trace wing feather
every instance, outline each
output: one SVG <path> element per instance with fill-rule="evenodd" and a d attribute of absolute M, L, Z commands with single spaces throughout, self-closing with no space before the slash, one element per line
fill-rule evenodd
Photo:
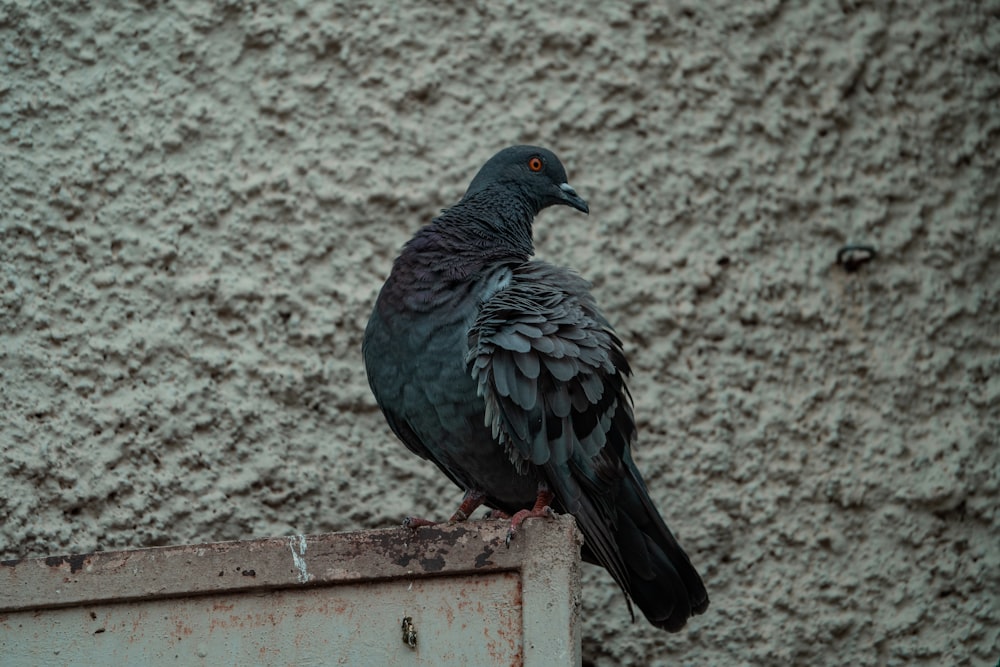
<path fill-rule="evenodd" d="M 586 282 L 570 272 L 539 262 L 531 262 L 513 270 L 509 284 L 488 296 L 468 334 L 467 368 L 477 382 L 479 394 L 494 407 L 488 411 L 487 425 L 498 434 L 512 460 L 542 465 L 550 460 L 556 439 L 558 445 L 554 461 L 562 464 L 577 456 L 593 457 L 605 446 L 617 415 L 626 425 L 619 437 L 633 438 L 634 426 L 625 378 L 630 373 L 620 341 L 596 307 Z M 548 439 L 546 423 L 553 429 L 553 443 Z"/>
<path fill-rule="evenodd" d="M 589 551 L 609 570 L 627 595 L 631 595 L 626 560 L 615 541 L 619 523 L 615 497 L 627 472 L 621 460 L 636 435 L 631 400 L 625 381 L 630 372 L 620 341 L 598 309 L 589 293 L 589 285 L 571 272 L 539 262 L 531 262 L 512 270 L 511 281 L 486 299 L 468 333 L 467 368 L 486 404 L 486 423 L 519 471 L 530 464 L 541 468 L 563 509 L 576 515 Z"/>

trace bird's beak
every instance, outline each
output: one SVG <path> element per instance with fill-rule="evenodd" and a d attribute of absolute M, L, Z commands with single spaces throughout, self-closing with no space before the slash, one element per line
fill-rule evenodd
<path fill-rule="evenodd" d="M 579 196 L 572 186 L 567 183 L 562 183 L 559 187 L 563 203 L 583 212 L 589 215 L 589 208 L 585 200 Z"/>

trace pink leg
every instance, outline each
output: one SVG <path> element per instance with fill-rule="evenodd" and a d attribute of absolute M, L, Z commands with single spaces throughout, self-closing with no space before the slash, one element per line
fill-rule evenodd
<path fill-rule="evenodd" d="M 529 518 L 551 518 L 554 513 L 550 506 L 550 504 L 554 498 L 554 494 L 550 491 L 546 485 L 540 483 L 535 503 L 532 509 L 526 509 L 518 511 L 511 519 L 510 525 L 505 542 L 508 547 L 512 539 L 524 521 Z"/>
<path fill-rule="evenodd" d="M 458 522 L 467 520 L 474 511 L 483 504 L 485 498 L 483 494 L 475 491 L 470 491 L 465 494 L 459 507 L 450 519 L 450 522 Z"/>
<path fill-rule="evenodd" d="M 452 516 L 449 521 L 451 523 L 464 521 L 484 502 L 485 498 L 482 493 L 475 491 L 467 491 L 459 507 Z M 426 526 L 436 525 L 438 522 L 418 517 L 409 516 L 404 519 L 403 524 L 404 527 L 415 528 Z"/>

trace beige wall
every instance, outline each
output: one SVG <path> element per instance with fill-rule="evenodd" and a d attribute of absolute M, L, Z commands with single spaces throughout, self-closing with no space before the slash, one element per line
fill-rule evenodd
<path fill-rule="evenodd" d="M 0 3 L 0 429 L 0 550 L 7 557 L 387 526 L 409 513 L 447 517 L 460 494 L 393 440 L 368 394 L 359 345 L 372 300 L 400 244 L 435 212 L 456 200 L 482 162 L 507 143 L 538 142 L 556 150 L 593 213 L 546 210 L 535 227 L 538 255 L 584 273 L 625 342 L 636 372 L 632 386 L 641 433 L 636 457 L 660 506 L 706 577 L 713 607 L 677 636 L 632 623 L 610 577 L 590 567 L 585 584 L 584 661 L 594 664 L 982 665 L 998 659 L 1000 592 L 1000 220 L 1000 2 L 645 3 L 458 3 L 451 8 L 220 0 L 143 8 L 106 3 Z M 851 275 L 834 263 L 846 242 L 873 243 L 880 256 Z"/>

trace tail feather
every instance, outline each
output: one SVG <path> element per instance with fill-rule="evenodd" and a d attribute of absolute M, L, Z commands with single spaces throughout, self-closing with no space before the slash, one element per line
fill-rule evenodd
<path fill-rule="evenodd" d="M 626 460 L 630 474 L 625 478 L 617 501 L 618 521 L 616 540 L 623 554 L 629 579 L 628 587 L 636 604 L 653 625 L 672 632 L 680 630 L 690 616 L 702 613 L 708 608 L 709 600 L 703 581 L 683 549 L 658 513 L 634 464 Z"/>
<path fill-rule="evenodd" d="M 616 518 L 614 525 L 604 524 L 604 530 L 594 530 L 591 520 L 579 523 L 586 539 L 582 552 L 583 560 L 604 566 L 619 585 L 628 598 L 637 605 L 651 624 L 668 632 L 676 632 L 682 629 L 690 617 L 705 612 L 710 604 L 704 583 L 685 552 L 654 506 L 643 481 L 629 456 L 623 461 L 628 471 L 622 480 L 614 505 Z M 608 541 L 616 558 L 609 558 Z M 603 534 L 610 528 L 612 535 Z M 581 513 L 575 512 L 579 522 Z"/>
<path fill-rule="evenodd" d="M 557 510 L 573 513 L 585 540 L 581 555 L 584 560 L 603 566 L 620 586 L 628 601 L 631 614 L 633 601 L 653 626 L 672 632 L 680 631 L 691 616 L 705 611 L 709 604 L 707 592 L 700 576 L 652 503 L 645 485 L 628 452 L 624 450 L 619 469 L 620 476 L 602 493 L 594 484 L 579 484 L 580 476 L 570 473 L 571 466 L 550 463 L 545 466 L 546 477 L 555 493 Z"/>

